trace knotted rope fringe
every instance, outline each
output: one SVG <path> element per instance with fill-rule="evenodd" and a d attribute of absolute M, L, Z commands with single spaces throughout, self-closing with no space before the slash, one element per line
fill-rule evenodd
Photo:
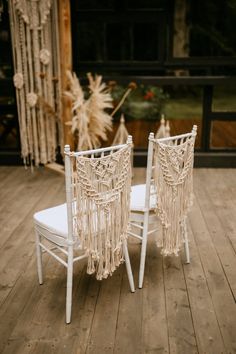
<path fill-rule="evenodd" d="M 15 73 L 13 79 L 16 90 L 17 103 L 21 145 L 21 153 L 25 164 L 29 162 L 33 163 L 37 166 L 41 163 L 45 164 L 56 160 L 56 150 L 58 145 L 63 146 L 63 137 L 61 117 L 60 66 L 59 45 L 58 14 L 57 1 L 47 0 L 9 0 L 9 9 L 12 41 L 14 69 Z"/>
<path fill-rule="evenodd" d="M 124 259 L 123 254 L 123 241 L 126 240 L 129 224 L 130 197 L 131 179 L 131 165 L 130 160 L 131 150 L 131 146 L 127 146 L 118 151 L 104 157 L 96 158 L 77 157 L 76 162 L 75 194 L 76 204 L 76 212 L 74 216 L 74 233 L 79 239 L 81 247 L 86 251 L 88 258 L 87 272 L 91 274 L 96 272 L 96 278 L 100 280 L 111 275 L 114 271 Z"/>
<path fill-rule="evenodd" d="M 158 201 L 156 211 L 161 220 L 163 232 L 163 239 L 158 244 L 158 246 L 162 246 L 162 255 L 178 255 L 183 239 L 183 223 L 189 209 L 192 204 L 193 194 L 192 174 L 193 168 L 194 148 L 195 136 L 190 136 L 186 141 L 178 145 L 173 142 L 169 145 L 156 141 L 154 143 L 155 150 L 154 155 L 155 160 L 154 181 L 157 189 Z"/>

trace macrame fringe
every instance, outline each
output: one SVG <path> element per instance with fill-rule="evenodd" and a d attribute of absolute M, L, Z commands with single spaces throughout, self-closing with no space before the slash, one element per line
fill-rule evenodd
<path fill-rule="evenodd" d="M 21 146 L 21 152 L 24 163 L 28 161 L 31 166 L 56 161 L 56 151 L 58 146 L 63 146 L 63 133 L 61 127 L 61 104 L 60 81 L 59 40 L 59 33 L 57 17 L 57 1 L 47 0 L 9 0 L 9 7 L 15 76 L 13 78 L 16 91 Z"/>

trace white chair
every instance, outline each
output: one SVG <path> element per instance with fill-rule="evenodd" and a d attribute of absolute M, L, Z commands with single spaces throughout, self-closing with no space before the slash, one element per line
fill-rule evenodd
<path fill-rule="evenodd" d="M 131 292 L 135 291 L 133 278 L 127 246 L 127 231 L 129 226 L 131 175 L 131 161 L 132 137 L 129 136 L 126 144 L 82 152 L 71 152 L 69 145 L 65 145 L 65 169 L 66 203 L 61 205 L 38 212 L 34 216 L 34 220 L 36 236 L 36 245 L 37 263 L 39 283 L 43 284 L 42 265 L 42 250 L 46 251 L 67 268 L 66 309 L 66 324 L 71 322 L 73 262 L 88 257 L 87 271 L 89 274 L 96 273 L 96 278 L 100 280 L 111 275 L 121 262 L 125 260 Z"/>
<path fill-rule="evenodd" d="M 149 225 L 157 222 L 157 214 L 162 224 L 163 238 L 161 241 L 162 251 L 164 255 L 178 254 L 182 241 L 185 245 L 186 263 L 190 263 L 189 248 L 186 227 L 186 215 L 192 200 L 192 174 L 194 154 L 194 147 L 197 130 L 197 126 L 193 126 L 193 130 L 189 133 L 155 140 L 153 132 L 149 136 L 148 154 L 146 176 L 146 184 L 132 186 L 131 191 L 131 210 L 130 223 L 133 228 L 129 234 L 141 241 L 141 249 L 139 279 L 139 289 L 143 286 L 147 239 L 150 234 L 158 231 L 157 226 L 149 229 Z"/>

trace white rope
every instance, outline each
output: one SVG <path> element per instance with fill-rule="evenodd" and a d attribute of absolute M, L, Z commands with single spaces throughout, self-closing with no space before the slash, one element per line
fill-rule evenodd
<path fill-rule="evenodd" d="M 52 55 L 59 59 L 59 48 L 58 41 L 53 40 L 54 32 L 58 32 L 58 22 L 53 20 L 58 17 L 52 14 L 57 10 L 56 2 L 49 0 L 42 0 L 38 1 L 32 0 L 10 0 L 9 4 L 14 64 L 15 73 L 14 78 L 14 83 L 16 87 L 16 92 L 21 144 L 21 151 L 25 164 L 28 160 L 33 164 L 37 165 L 55 161 L 56 157 L 56 148 L 61 142 L 61 133 L 57 138 L 57 131 L 62 131 L 59 127 L 60 122 L 58 117 L 60 117 L 61 107 L 58 87 L 60 75 L 57 75 L 57 80 L 53 79 L 59 67 L 58 61 L 52 60 Z M 22 74 L 23 82 L 19 82 Z"/>
<path fill-rule="evenodd" d="M 154 152 L 155 160 L 154 179 L 157 191 L 158 201 L 156 211 L 160 218 L 162 224 L 163 234 L 163 238 L 157 245 L 162 247 L 162 254 L 165 255 L 178 254 L 181 245 L 183 241 L 182 224 L 192 203 L 193 188 L 192 181 L 192 177 L 194 153 L 194 149 L 195 135 L 189 135 L 182 144 L 178 144 L 178 139 L 166 141 L 163 141 L 164 139 L 154 141 L 155 153 Z"/>
<path fill-rule="evenodd" d="M 87 271 L 89 274 L 96 273 L 96 278 L 100 280 L 111 275 L 114 271 L 124 259 L 123 252 L 123 241 L 126 240 L 129 226 L 130 195 L 131 181 L 131 165 L 130 160 L 131 150 L 131 146 L 128 145 L 123 148 L 109 155 L 98 158 L 88 158 L 81 156 L 76 156 L 76 172 L 74 193 L 76 198 L 76 209 L 74 212 L 74 235 L 79 238 L 81 247 L 85 250 L 88 257 L 88 262 Z"/>

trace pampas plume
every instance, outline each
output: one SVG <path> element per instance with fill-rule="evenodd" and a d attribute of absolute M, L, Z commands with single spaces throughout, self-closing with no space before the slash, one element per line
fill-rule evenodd
<path fill-rule="evenodd" d="M 89 82 L 89 98 L 85 99 L 84 92 L 76 75 L 76 74 L 68 71 L 67 73 L 69 88 L 70 89 L 64 93 L 72 100 L 72 108 L 73 114 L 72 121 L 70 122 L 72 133 L 77 138 L 77 150 L 85 150 L 99 147 L 101 143 L 101 140 L 107 140 L 107 131 L 112 130 L 112 117 L 105 110 L 113 107 L 112 102 L 112 98 L 105 83 L 102 82 L 102 76 L 96 75 L 94 78 L 90 72 L 87 75 Z"/>

